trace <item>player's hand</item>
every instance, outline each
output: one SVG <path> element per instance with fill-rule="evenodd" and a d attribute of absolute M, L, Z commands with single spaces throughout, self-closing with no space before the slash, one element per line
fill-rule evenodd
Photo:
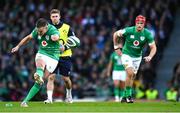
<path fill-rule="evenodd" d="M 71 48 L 66 44 L 64 46 L 66 51 L 67 50 Z"/>
<path fill-rule="evenodd" d="M 122 56 L 122 53 L 120 49 L 116 49 L 115 52 L 120 56 Z"/>
<path fill-rule="evenodd" d="M 19 50 L 19 46 L 15 46 L 17 47 L 12 48 L 11 53 L 14 53 L 18 51 Z"/>
<path fill-rule="evenodd" d="M 51 40 L 54 41 L 58 41 L 59 40 L 59 36 L 57 35 L 51 35 Z"/>
<path fill-rule="evenodd" d="M 152 58 L 153 57 L 147 56 L 143 58 L 145 61 L 146 62 L 150 62 Z"/>
<path fill-rule="evenodd" d="M 61 52 L 64 52 L 65 50 L 65 46 L 61 44 L 60 43 L 60 48 L 59 48 Z"/>

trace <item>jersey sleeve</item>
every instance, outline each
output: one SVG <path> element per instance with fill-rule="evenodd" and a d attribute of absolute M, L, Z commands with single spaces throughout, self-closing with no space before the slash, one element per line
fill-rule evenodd
<path fill-rule="evenodd" d="M 37 38 L 38 36 L 38 34 L 36 29 L 35 27 L 31 33 L 32 34 L 32 38 Z"/>
<path fill-rule="evenodd" d="M 152 32 L 148 32 L 147 35 L 147 41 L 150 46 L 154 41 L 154 38 L 151 33 Z"/>
<path fill-rule="evenodd" d="M 126 27 L 126 28 L 118 30 L 117 33 L 118 36 L 122 36 L 120 35 L 121 33 L 124 38 L 128 35 L 131 30 L 131 28 L 130 27 Z"/>
<path fill-rule="evenodd" d="M 131 32 L 132 28 L 131 27 L 127 27 L 122 30 L 124 30 L 123 37 L 125 37 Z"/>

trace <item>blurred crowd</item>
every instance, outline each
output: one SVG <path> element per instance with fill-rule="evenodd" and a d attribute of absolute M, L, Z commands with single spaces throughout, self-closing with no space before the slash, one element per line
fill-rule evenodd
<path fill-rule="evenodd" d="M 147 20 L 146 26 L 152 33 L 158 46 L 158 51 L 155 57 L 151 63 L 142 63 L 141 67 L 137 75 L 135 87 L 142 86 L 145 90 L 153 87 L 156 82 L 156 67 L 163 55 L 163 51 L 167 44 L 174 25 L 174 19 L 177 7 L 177 0 L 156 0 L 156 2 L 153 0 L 51 0 L 53 1 L 45 0 L 1 0 L 0 3 L 0 66 L 0 100 L 11 100 L 16 101 L 21 100 L 26 95 L 33 83 L 33 74 L 35 71 L 34 57 L 38 46 L 35 40 L 33 41 L 26 46 L 22 47 L 18 53 L 12 55 L 10 51 L 23 37 L 30 33 L 34 26 L 37 19 L 43 17 L 49 20 L 49 13 L 51 9 L 56 8 L 60 9 L 61 13 L 61 20 L 71 25 L 76 35 L 81 41 L 81 46 L 73 50 L 73 66 L 71 76 L 73 83 L 73 97 L 77 99 L 87 97 L 103 97 L 108 99 L 112 97 L 113 85 L 111 79 L 106 76 L 106 70 L 110 55 L 113 51 L 112 34 L 118 29 L 134 25 L 134 20 L 137 15 L 141 14 L 146 16 Z M 54 98 L 64 98 L 64 87 L 60 75 L 57 74 L 54 94 Z M 46 89 L 45 84 L 41 91 L 33 100 L 44 99 Z M 148 45 L 144 50 L 145 55 L 149 52 Z M 137 85 L 139 81 L 143 85 Z"/>

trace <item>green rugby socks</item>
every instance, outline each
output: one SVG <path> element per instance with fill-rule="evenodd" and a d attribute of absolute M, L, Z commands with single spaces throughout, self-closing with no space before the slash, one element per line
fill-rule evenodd
<path fill-rule="evenodd" d="M 37 84 L 36 82 L 30 90 L 28 94 L 24 100 L 23 102 L 27 102 L 32 99 L 35 95 L 36 94 L 37 94 L 41 87 L 38 83 Z"/>

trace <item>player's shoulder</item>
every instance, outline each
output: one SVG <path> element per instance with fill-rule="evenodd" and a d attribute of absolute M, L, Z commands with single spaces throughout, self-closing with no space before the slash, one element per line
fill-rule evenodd
<path fill-rule="evenodd" d="M 113 51 L 110 55 L 110 59 L 113 59 L 115 53 Z"/>
<path fill-rule="evenodd" d="M 115 51 L 111 53 L 111 56 L 115 54 Z"/>
<path fill-rule="evenodd" d="M 68 23 L 62 22 L 62 26 L 60 27 L 70 28 L 70 25 Z"/>
<path fill-rule="evenodd" d="M 125 30 L 128 31 L 134 31 L 135 27 L 136 26 L 128 26 L 130 27 L 125 27 Z"/>
<path fill-rule="evenodd" d="M 32 31 L 31 33 L 33 37 L 36 37 L 38 34 L 36 26 Z"/>
<path fill-rule="evenodd" d="M 71 25 L 65 22 L 62 22 L 62 24 L 70 26 Z"/>
<path fill-rule="evenodd" d="M 133 34 L 135 30 L 135 27 L 133 26 L 128 26 L 130 27 L 126 27 L 124 28 L 124 32 L 126 32 L 126 34 Z"/>
<path fill-rule="evenodd" d="M 118 55 L 115 51 L 111 54 L 114 58 L 114 56 Z"/>
<path fill-rule="evenodd" d="M 55 34 L 59 33 L 57 28 L 53 25 L 52 24 L 48 24 L 48 30 L 47 34 L 52 35 L 50 34 Z"/>
<path fill-rule="evenodd" d="M 144 28 L 144 33 L 148 35 L 149 34 L 151 34 L 150 30 L 149 30 L 146 28 Z"/>
<path fill-rule="evenodd" d="M 54 25 L 50 24 L 48 24 L 48 29 L 51 30 L 57 29 Z"/>

